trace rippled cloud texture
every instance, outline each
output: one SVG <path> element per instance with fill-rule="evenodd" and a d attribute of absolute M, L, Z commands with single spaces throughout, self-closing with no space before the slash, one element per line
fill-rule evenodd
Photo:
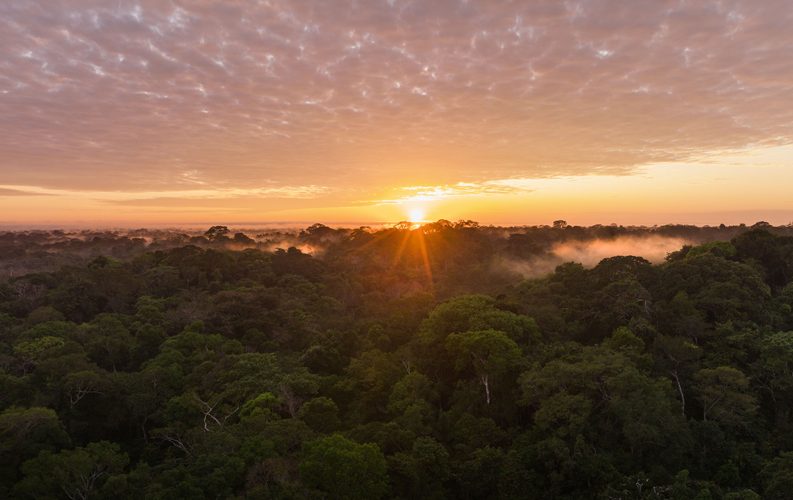
<path fill-rule="evenodd" d="M 430 0 L 204 2 L 200 1 L 53 1 L 5 0 L 0 7 L 0 184 L 55 189 L 145 191 L 219 189 L 279 190 L 286 197 L 380 186 L 455 186 L 459 190 L 495 179 L 628 173 L 641 164 L 687 160 L 692 154 L 751 146 L 789 144 L 793 138 L 793 8 L 788 0 L 680 1 L 474 1 Z"/>

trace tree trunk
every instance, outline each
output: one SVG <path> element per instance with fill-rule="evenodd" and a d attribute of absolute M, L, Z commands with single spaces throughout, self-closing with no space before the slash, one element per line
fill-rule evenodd
<path fill-rule="evenodd" d="M 684 392 L 676 369 L 670 372 L 673 377 L 675 381 L 681 398 L 682 414 L 685 418 L 685 410 L 686 404 Z"/>

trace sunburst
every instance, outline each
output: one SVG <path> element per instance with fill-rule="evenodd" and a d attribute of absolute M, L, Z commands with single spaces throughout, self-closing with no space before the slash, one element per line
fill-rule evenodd
<path fill-rule="evenodd" d="M 408 210 L 408 221 L 415 225 L 417 224 L 421 224 L 426 222 L 426 212 L 424 208 L 420 207 L 413 207 Z"/>

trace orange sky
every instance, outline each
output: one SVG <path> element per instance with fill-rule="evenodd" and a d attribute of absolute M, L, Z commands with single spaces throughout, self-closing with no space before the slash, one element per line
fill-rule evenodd
<path fill-rule="evenodd" d="M 0 4 L 0 224 L 133 225 L 291 221 L 300 223 L 383 222 L 412 218 L 467 218 L 493 224 L 539 224 L 562 218 L 576 224 L 751 223 L 761 219 L 778 224 L 792 222 L 793 96 L 793 10 L 786 1 L 568 1 L 495 2 L 474 0 L 327 2 L 89 1 L 37 2 L 10 0 Z"/>

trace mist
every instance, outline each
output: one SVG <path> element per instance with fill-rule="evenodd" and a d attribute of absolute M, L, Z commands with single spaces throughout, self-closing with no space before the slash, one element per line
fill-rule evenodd
<path fill-rule="evenodd" d="M 605 258 L 621 255 L 629 255 L 642 257 L 653 263 L 661 262 L 671 252 L 679 250 L 682 246 L 693 243 L 687 239 L 676 237 L 666 237 L 658 235 L 640 237 L 628 236 L 616 238 L 612 240 L 598 239 L 587 241 L 566 242 L 553 247 L 552 253 L 564 262 L 572 261 L 581 263 L 587 267 L 592 267 Z"/>
<path fill-rule="evenodd" d="M 683 246 L 698 243 L 692 239 L 680 237 L 671 237 L 652 234 L 643 236 L 622 236 L 614 238 L 596 238 L 592 239 L 567 241 L 554 244 L 546 254 L 523 259 L 512 258 L 501 255 L 495 257 L 495 267 L 516 273 L 525 278 L 534 278 L 543 276 L 553 272 L 556 267 L 567 262 L 573 262 L 580 263 L 588 268 L 594 267 L 604 259 L 616 256 L 635 256 L 642 257 L 653 263 L 662 262 L 668 254 L 677 250 Z"/>

